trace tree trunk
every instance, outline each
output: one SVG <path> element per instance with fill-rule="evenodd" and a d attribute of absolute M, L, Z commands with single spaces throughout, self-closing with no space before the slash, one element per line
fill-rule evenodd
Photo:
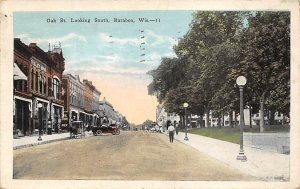
<path fill-rule="evenodd" d="M 271 125 L 275 125 L 275 114 L 274 110 L 270 110 L 270 117 L 269 124 Z"/>
<path fill-rule="evenodd" d="M 203 115 L 200 115 L 200 121 L 199 125 L 200 123 L 200 128 L 204 127 L 203 126 Z"/>
<path fill-rule="evenodd" d="M 209 127 L 210 126 L 209 121 L 209 109 L 206 113 L 205 126 L 205 127 Z"/>
<path fill-rule="evenodd" d="M 221 128 L 221 119 L 219 115 L 218 116 L 217 120 L 218 124 L 217 122 L 219 128 Z"/>
<path fill-rule="evenodd" d="M 229 113 L 229 126 L 233 128 L 234 127 L 233 122 L 233 113 L 231 110 Z"/>
<path fill-rule="evenodd" d="M 249 127 L 252 128 L 252 108 L 253 107 L 249 106 L 249 118 L 250 122 Z"/>
<path fill-rule="evenodd" d="M 266 116 L 267 120 L 266 118 L 267 122 L 267 123 L 264 124 L 266 125 L 270 125 L 270 111 L 268 110 L 264 111 L 266 112 Z"/>
<path fill-rule="evenodd" d="M 223 111 L 222 114 L 222 122 L 221 126 L 224 127 L 224 118 L 225 116 Z"/>
<path fill-rule="evenodd" d="M 237 127 L 237 115 L 235 111 L 234 114 L 234 126 Z"/>
<path fill-rule="evenodd" d="M 265 128 L 264 123 L 264 109 L 265 95 L 265 91 L 260 98 L 260 132 L 264 132 Z"/>

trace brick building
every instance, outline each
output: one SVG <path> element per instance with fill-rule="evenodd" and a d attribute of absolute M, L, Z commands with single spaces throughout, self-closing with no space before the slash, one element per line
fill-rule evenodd
<path fill-rule="evenodd" d="M 18 130 L 21 134 L 28 135 L 33 133 L 34 129 L 32 122 L 32 95 L 30 89 L 29 91 L 31 78 L 30 76 L 31 74 L 31 55 L 32 53 L 25 44 L 22 43 L 19 39 L 15 39 L 14 42 L 14 106 L 13 111 L 14 109 L 13 116 L 14 129 L 15 133 Z"/>
<path fill-rule="evenodd" d="M 85 124 L 89 126 L 93 126 L 95 121 L 93 120 L 98 119 L 94 117 L 96 116 L 94 109 L 94 104 L 93 106 L 94 100 L 94 92 L 96 89 L 94 85 L 93 85 L 91 81 L 85 79 L 83 80 L 84 88 L 84 102 L 85 120 Z"/>
<path fill-rule="evenodd" d="M 14 111 L 14 130 L 18 129 L 23 135 L 28 135 L 36 133 L 39 129 L 44 133 L 49 131 L 49 135 L 52 131 L 59 132 L 61 125 L 61 121 L 63 117 L 63 106 L 61 81 L 62 81 L 62 74 L 64 70 L 64 58 L 60 46 L 46 52 L 39 48 L 36 43 L 32 43 L 28 46 L 21 42 L 21 40 L 16 38 L 14 41 L 14 63 L 16 71 L 19 68 L 24 75 L 26 79 L 21 80 L 14 76 Z"/>

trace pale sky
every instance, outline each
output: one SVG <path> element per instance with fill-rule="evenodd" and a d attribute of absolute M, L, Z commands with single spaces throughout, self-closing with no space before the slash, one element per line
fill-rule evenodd
<path fill-rule="evenodd" d="M 65 73 L 78 74 L 81 79 L 89 79 L 101 92 L 100 101 L 105 97 L 114 107 L 118 111 L 125 116 L 130 123 L 140 124 L 147 119 L 155 121 L 155 112 L 157 104 L 156 97 L 148 95 L 147 86 L 153 79 L 146 72 L 156 68 L 160 63 L 162 57 L 171 57 L 175 56 L 174 52 L 172 48 L 177 42 L 179 37 L 181 37 L 188 31 L 192 16 L 193 11 L 102 11 L 98 12 L 14 12 L 14 37 L 20 38 L 23 43 L 27 44 L 34 42 L 45 51 L 49 49 L 49 44 L 54 45 L 61 43 L 66 67 Z M 122 19 L 124 18 L 131 19 L 135 22 L 114 22 L 114 18 Z M 140 22 L 138 18 L 147 18 L 154 21 L 146 22 Z M 95 18 L 105 20 L 110 22 L 95 22 Z M 89 22 L 70 22 L 81 19 Z M 62 18 L 66 22 L 60 22 Z M 46 22 L 51 20 L 56 22 Z"/>

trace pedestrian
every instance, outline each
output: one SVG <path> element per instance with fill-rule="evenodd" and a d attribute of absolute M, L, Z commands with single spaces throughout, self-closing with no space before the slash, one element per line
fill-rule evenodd
<path fill-rule="evenodd" d="M 155 131 L 158 132 L 159 132 L 159 127 L 156 123 L 155 127 Z"/>
<path fill-rule="evenodd" d="M 169 137 L 170 143 L 173 143 L 174 135 L 174 131 L 175 129 L 173 125 L 172 124 L 168 127 Z"/>

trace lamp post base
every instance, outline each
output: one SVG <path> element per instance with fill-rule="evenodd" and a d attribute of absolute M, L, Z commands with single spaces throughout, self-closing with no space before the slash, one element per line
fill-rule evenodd
<path fill-rule="evenodd" d="M 40 135 L 38 138 L 38 141 L 42 141 L 42 139 Z"/>
<path fill-rule="evenodd" d="M 242 161 L 242 162 L 246 162 L 247 160 L 247 158 L 245 154 L 244 155 L 244 151 L 240 150 L 240 151 L 236 159 Z"/>

